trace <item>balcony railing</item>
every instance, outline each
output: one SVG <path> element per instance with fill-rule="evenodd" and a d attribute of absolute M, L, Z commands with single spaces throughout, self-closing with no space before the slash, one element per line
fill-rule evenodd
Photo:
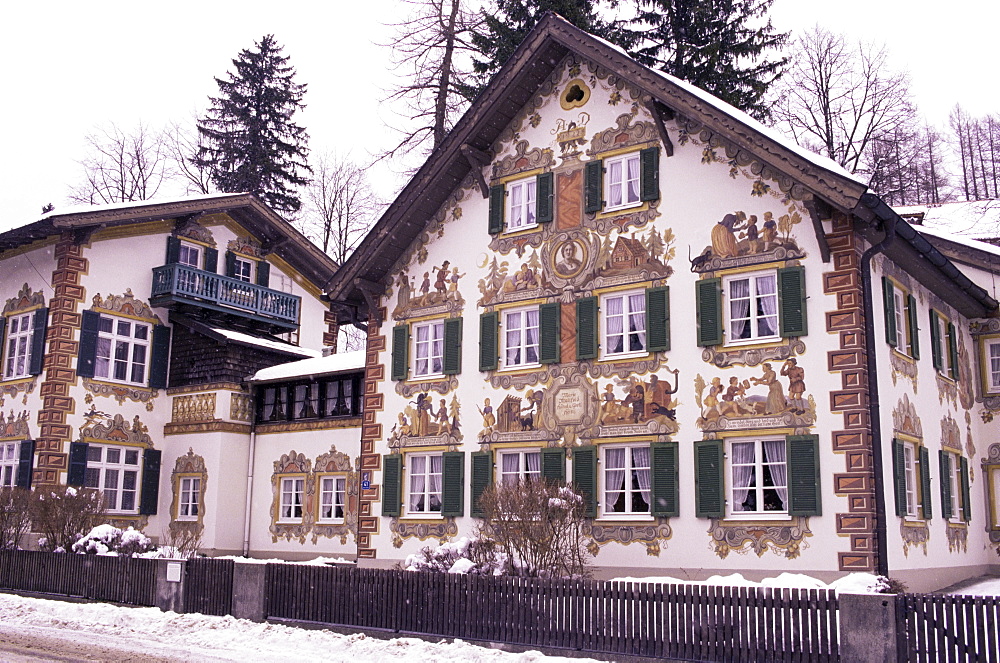
<path fill-rule="evenodd" d="M 298 323 L 300 297 L 292 295 L 240 280 L 178 264 L 171 264 L 153 269 L 152 299 L 184 302 L 280 322 L 287 327 L 295 327 Z"/>

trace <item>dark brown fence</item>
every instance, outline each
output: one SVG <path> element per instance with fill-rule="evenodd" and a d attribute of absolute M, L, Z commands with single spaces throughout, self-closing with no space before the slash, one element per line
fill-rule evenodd
<path fill-rule="evenodd" d="M 184 597 L 185 601 L 185 612 L 194 612 L 210 615 L 229 615 L 232 611 L 233 579 L 234 561 L 230 559 L 195 558 L 187 560 L 185 571 Z"/>
<path fill-rule="evenodd" d="M 946 596 L 901 594 L 896 597 L 897 635 L 900 661 L 923 663 L 980 661 L 993 663 L 1000 660 L 1000 638 L 997 633 L 1000 620 L 1000 597 Z"/>
<path fill-rule="evenodd" d="M 0 588 L 7 589 L 60 595 L 150 607 L 155 604 L 156 561 L 150 559 L 104 556 L 48 553 L 32 551 L 0 551 Z"/>
<path fill-rule="evenodd" d="M 838 661 L 837 598 L 831 590 L 804 590 L 510 578 L 271 564 L 266 568 L 266 609 L 268 617 L 534 646 L 565 648 L 607 653 L 713 661 Z"/>

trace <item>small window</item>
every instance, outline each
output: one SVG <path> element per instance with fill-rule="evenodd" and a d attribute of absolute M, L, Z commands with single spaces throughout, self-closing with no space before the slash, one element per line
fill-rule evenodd
<path fill-rule="evenodd" d="M 517 231 L 537 225 L 536 210 L 536 177 L 530 177 L 507 184 L 507 202 L 508 206 L 507 215 L 506 231 Z"/>
<path fill-rule="evenodd" d="M 408 456 L 408 478 L 407 513 L 413 515 L 440 514 L 442 507 L 442 477 L 443 459 L 441 454 L 413 454 Z"/>
<path fill-rule="evenodd" d="M 646 335 L 646 291 L 608 294 L 601 297 L 601 308 L 603 315 L 603 336 L 602 348 L 604 356 L 611 355 L 645 354 L 647 350 Z"/>
<path fill-rule="evenodd" d="M 940 374 L 955 380 L 959 378 L 958 355 L 958 335 L 955 326 L 943 315 L 931 308 L 930 313 L 932 351 L 932 358 L 934 366 Z"/>
<path fill-rule="evenodd" d="M 985 343 L 986 357 L 987 384 L 989 392 L 1000 392 L 1000 339 L 991 339 Z"/>
<path fill-rule="evenodd" d="M 252 260 L 236 257 L 233 262 L 234 266 L 234 270 L 233 277 L 244 282 L 253 282 L 254 272 L 254 263 Z"/>
<path fill-rule="evenodd" d="M 201 268 L 201 247 L 181 241 L 178 253 L 178 263 L 190 267 L 197 269 Z"/>
<path fill-rule="evenodd" d="M 196 477 L 181 477 L 179 483 L 179 496 L 177 520 L 196 520 L 200 514 L 199 508 L 200 496 L 200 478 Z"/>
<path fill-rule="evenodd" d="M 315 383 L 296 384 L 293 388 L 293 396 L 292 411 L 293 419 L 311 419 L 319 417 L 319 385 Z"/>
<path fill-rule="evenodd" d="M 776 339 L 779 334 L 777 274 L 773 271 L 730 276 L 723 279 L 724 291 L 726 298 L 726 318 L 727 344 Z"/>
<path fill-rule="evenodd" d="M 320 481 L 320 501 L 318 522 L 343 522 L 345 517 L 346 477 L 342 476 L 321 476 Z"/>
<path fill-rule="evenodd" d="M 499 452 L 499 468 L 498 479 L 500 483 L 512 483 L 541 478 L 541 451 L 536 450 L 507 450 Z"/>
<path fill-rule="evenodd" d="M 504 366 L 508 368 L 532 366 L 539 365 L 539 311 L 537 307 L 525 309 L 505 310 L 503 314 L 503 350 Z"/>
<path fill-rule="evenodd" d="M 942 510 L 945 514 L 949 514 L 950 519 L 954 521 L 965 521 L 964 507 L 962 496 L 962 484 L 960 475 L 961 465 L 961 456 L 952 452 L 942 452 L 947 461 L 942 464 L 946 473 L 941 476 L 942 484 L 947 483 L 948 491 L 944 491 L 948 504 L 942 503 Z"/>
<path fill-rule="evenodd" d="M 767 439 L 735 439 L 730 441 L 729 458 L 731 494 L 729 498 L 730 516 L 757 514 L 779 515 L 788 513 L 788 489 L 786 457 L 786 441 L 784 437 Z"/>
<path fill-rule="evenodd" d="M 414 344 L 414 355 L 413 377 L 422 377 L 443 375 L 444 333 L 444 320 L 437 320 L 423 323 L 413 323 L 412 328 L 412 336 Z"/>
<path fill-rule="evenodd" d="M 914 359 L 919 359 L 919 344 L 917 318 L 917 306 L 915 298 L 896 283 L 887 277 L 883 277 L 883 294 L 885 311 L 886 341 L 898 352 Z"/>
<path fill-rule="evenodd" d="M 901 442 L 902 466 L 900 472 L 900 476 L 902 483 L 902 491 L 905 497 L 902 504 L 904 516 L 914 518 L 918 517 L 919 489 L 917 479 L 917 468 L 916 449 L 913 443 Z"/>
<path fill-rule="evenodd" d="M 102 491 L 104 495 L 105 508 L 112 513 L 136 513 L 138 508 L 137 498 L 139 483 L 140 451 L 136 448 L 102 445 L 90 443 L 87 448 L 87 462 L 83 486 Z"/>
<path fill-rule="evenodd" d="M 15 486 L 19 459 L 19 442 L 4 442 L 0 444 L 0 488 L 6 488 Z"/>
<path fill-rule="evenodd" d="M 360 414 L 360 399 L 355 388 L 355 378 L 349 378 L 332 379 L 325 382 L 325 416 L 329 417 L 348 416 L 355 416 Z"/>
<path fill-rule="evenodd" d="M 650 448 L 647 444 L 640 446 L 606 446 L 602 448 L 603 456 L 603 490 L 602 511 L 605 516 L 634 515 L 650 515 L 651 470 L 650 459 Z"/>
<path fill-rule="evenodd" d="M 8 319 L 6 349 L 4 369 L 4 379 L 24 377 L 29 376 L 30 359 L 33 337 L 33 313 L 27 313 L 13 316 Z"/>
<path fill-rule="evenodd" d="M 303 516 L 304 477 L 286 477 L 281 479 L 280 506 L 279 517 L 278 522 L 300 522 Z"/>
<path fill-rule="evenodd" d="M 96 358 L 94 368 L 94 377 L 130 384 L 147 384 L 147 362 L 150 338 L 150 325 L 130 320 L 101 316 L 96 347 Z"/>
<path fill-rule="evenodd" d="M 606 203 L 605 209 L 610 211 L 640 204 L 640 160 L 638 151 L 615 157 L 604 158 L 605 178 L 605 190 L 604 194 Z"/>

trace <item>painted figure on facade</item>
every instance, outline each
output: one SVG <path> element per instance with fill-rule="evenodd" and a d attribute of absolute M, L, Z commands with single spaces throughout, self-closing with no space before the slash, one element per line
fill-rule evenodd
<path fill-rule="evenodd" d="M 737 419 L 757 418 L 769 420 L 760 424 L 765 426 L 776 425 L 775 417 L 783 419 L 782 425 L 810 425 L 815 419 L 815 404 L 811 397 L 806 396 L 805 371 L 795 358 L 788 358 L 778 372 L 769 361 L 760 365 L 760 376 L 743 377 L 731 375 L 725 385 L 721 377 L 712 377 L 707 381 L 699 375 L 695 379 L 696 400 L 702 412 L 697 424 L 704 430 L 719 430 L 732 427 L 728 422 Z M 755 387 L 766 388 L 766 393 L 750 393 Z M 786 388 L 782 381 L 783 377 L 788 379 L 786 399 Z"/>
<path fill-rule="evenodd" d="M 556 257 L 555 268 L 556 272 L 561 276 L 567 277 L 576 274 L 582 267 L 583 263 L 578 256 L 578 243 L 574 241 L 568 241 L 560 246 Z"/>
<path fill-rule="evenodd" d="M 699 272 L 774 260 L 796 259 L 806 256 L 790 233 L 803 217 L 795 203 L 788 206 L 788 213 L 782 215 L 776 220 L 772 211 L 766 211 L 760 216 L 740 210 L 725 214 L 712 228 L 710 245 L 697 257 L 691 260 L 693 270 Z M 748 262 L 748 257 L 756 258 Z"/>
<path fill-rule="evenodd" d="M 678 387 L 679 369 L 670 371 L 674 376 L 673 386 L 655 374 L 649 376 L 649 382 L 643 382 L 635 375 L 618 383 L 624 390 L 624 395 L 619 401 L 615 396 L 613 383 L 607 383 L 600 398 L 600 406 L 599 423 L 606 426 L 637 425 L 652 421 L 665 424 L 672 430 L 676 430 L 676 404 L 673 399 Z"/>
<path fill-rule="evenodd" d="M 801 413 L 806 411 L 807 405 L 803 397 L 806 388 L 804 380 L 805 378 L 805 373 L 803 368 L 797 365 L 797 360 L 794 358 L 789 358 L 784 363 L 781 370 L 781 375 L 789 377 L 789 384 L 788 388 L 789 398 L 789 404 L 794 412 Z"/>
<path fill-rule="evenodd" d="M 432 267 L 430 271 L 424 271 L 419 279 L 419 287 L 415 278 L 405 273 L 400 273 L 395 280 L 397 288 L 397 304 L 392 314 L 394 319 L 402 320 L 412 315 L 419 315 L 420 309 L 437 308 L 454 311 L 460 309 L 464 301 L 458 289 L 460 280 L 465 274 L 460 273 L 458 268 L 451 265 L 450 261 L 444 260 L 440 266 Z"/>

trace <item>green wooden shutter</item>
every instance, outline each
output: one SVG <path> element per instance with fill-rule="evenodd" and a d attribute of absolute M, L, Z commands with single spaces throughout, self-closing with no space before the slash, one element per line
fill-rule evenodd
<path fill-rule="evenodd" d="M 484 452 L 472 452 L 471 457 L 472 468 L 471 485 L 471 516 L 476 517 L 483 517 L 484 514 L 480 504 L 480 499 L 482 495 L 493 480 L 493 457 L 490 451 Z"/>
<path fill-rule="evenodd" d="M 95 377 L 96 350 L 101 317 L 97 312 L 84 310 L 82 314 L 81 330 L 77 366 L 77 374 L 81 377 Z"/>
<path fill-rule="evenodd" d="M 541 448 L 541 475 L 543 479 L 564 482 L 566 476 L 565 469 L 566 449 L 561 447 Z"/>
<path fill-rule="evenodd" d="M 958 347 L 956 329 L 954 323 L 948 322 L 948 330 L 949 346 L 948 348 L 950 359 L 949 371 L 951 379 L 958 380 L 959 376 L 958 355 Z"/>
<path fill-rule="evenodd" d="M 892 445 L 893 472 L 896 515 L 902 517 L 906 517 L 906 483 L 905 470 L 904 445 L 899 439 L 893 439 Z"/>
<path fill-rule="evenodd" d="M 584 175 L 585 185 L 585 211 L 589 213 L 601 212 L 604 203 L 603 198 L 603 163 L 600 159 L 586 162 Z"/>
<path fill-rule="evenodd" d="M 598 301 L 596 297 L 579 298 L 576 303 L 576 334 L 577 360 L 597 358 L 598 354 Z"/>
<path fill-rule="evenodd" d="M 204 252 L 204 264 L 203 268 L 205 272 L 216 273 L 218 266 L 218 249 L 207 247 Z"/>
<path fill-rule="evenodd" d="M 165 264 L 169 265 L 178 263 L 180 251 L 181 242 L 179 238 L 175 236 L 168 236 L 166 244 L 166 253 Z"/>
<path fill-rule="evenodd" d="M 498 340 L 499 312 L 494 311 L 489 313 L 483 313 L 480 317 L 480 343 L 479 370 L 483 372 L 496 370 L 498 366 Z"/>
<path fill-rule="evenodd" d="M 33 466 L 35 449 L 35 440 L 21 440 L 19 447 L 19 456 L 17 474 L 15 484 L 16 487 L 27 489 L 31 488 Z"/>
<path fill-rule="evenodd" d="M 929 311 L 930 330 L 931 334 L 932 364 L 936 370 L 940 370 L 943 366 L 943 358 L 940 333 L 939 318 L 935 310 L 931 309 Z"/>
<path fill-rule="evenodd" d="M 164 389 L 168 386 L 169 356 L 171 329 L 163 325 L 154 325 L 152 336 L 151 353 L 149 377 L 149 386 L 153 388 Z"/>
<path fill-rule="evenodd" d="M 968 461 L 966 457 L 961 457 L 959 469 L 960 475 L 960 484 L 962 493 L 961 497 L 963 512 L 963 518 L 966 523 L 971 522 L 971 508 L 970 487 Z"/>
<path fill-rule="evenodd" d="M 156 515 L 158 508 L 159 483 L 161 463 L 161 450 L 146 449 L 143 454 L 143 465 L 139 511 L 140 515 Z"/>
<path fill-rule="evenodd" d="M 920 355 L 919 348 L 919 327 L 917 318 L 918 314 L 918 309 L 916 300 L 911 293 L 907 297 L 907 322 L 909 330 L 911 347 L 910 356 L 918 360 Z"/>
<path fill-rule="evenodd" d="M 670 312 L 669 285 L 646 289 L 645 294 L 646 298 L 647 350 L 651 352 L 670 351 Z"/>
<path fill-rule="evenodd" d="M 408 361 L 409 329 L 407 324 L 393 327 L 391 358 L 392 365 L 391 370 L 393 380 L 403 380 L 407 379 L 408 371 Z"/>
<path fill-rule="evenodd" d="M 573 452 L 573 482 L 575 489 L 583 498 L 586 518 L 594 518 L 597 514 L 597 447 L 592 445 L 576 447 Z"/>
<path fill-rule="evenodd" d="M 932 519 L 931 484 L 929 454 L 926 447 L 921 446 L 919 449 L 919 479 L 921 483 L 921 499 L 922 515 L 924 519 Z"/>
<path fill-rule="evenodd" d="M 70 447 L 68 471 L 67 484 L 73 486 L 83 486 L 87 467 L 88 444 L 83 442 L 71 442 Z"/>
<path fill-rule="evenodd" d="M 38 375 L 42 372 L 45 349 L 45 344 L 47 328 L 49 309 L 44 307 L 34 311 L 33 322 L 33 330 L 28 371 L 30 375 Z"/>
<path fill-rule="evenodd" d="M 489 203 L 488 232 L 493 235 L 501 233 L 504 227 L 505 201 L 505 190 L 503 185 L 490 186 Z"/>
<path fill-rule="evenodd" d="M 951 501 L 950 460 L 948 451 L 938 450 L 940 472 L 939 477 L 940 485 L 942 517 L 947 520 L 952 517 Z"/>
<path fill-rule="evenodd" d="M 446 375 L 455 375 L 461 373 L 462 354 L 462 332 L 463 328 L 462 317 L 457 318 L 451 318 L 444 320 L 444 342 L 443 373 Z"/>
<path fill-rule="evenodd" d="M 720 440 L 704 440 L 695 442 L 694 446 L 695 456 L 695 472 L 696 516 L 700 518 L 720 518 L 724 516 L 724 483 L 723 442 Z"/>
<path fill-rule="evenodd" d="M 554 207 L 553 203 L 554 195 L 554 176 L 552 172 L 540 173 L 536 178 L 536 219 L 537 223 L 548 223 L 552 221 L 554 217 Z"/>
<path fill-rule="evenodd" d="M 547 303 L 539 306 L 539 361 L 543 364 L 559 363 L 561 359 L 561 303 Z"/>
<path fill-rule="evenodd" d="M 804 273 L 804 268 L 800 266 L 793 266 L 777 270 L 779 309 L 779 318 L 780 336 L 785 337 L 794 337 L 807 335 L 807 318 Z"/>
<path fill-rule="evenodd" d="M 651 500 L 651 514 L 654 516 L 671 517 L 679 515 L 679 486 L 678 449 L 678 442 L 658 442 L 650 444 L 651 482 L 650 490 Z"/>
<path fill-rule="evenodd" d="M 383 455 L 382 490 L 382 515 L 396 517 L 400 516 L 401 498 L 402 466 L 402 455 L 398 454 Z"/>
<path fill-rule="evenodd" d="M 269 287 L 270 264 L 266 261 L 262 260 L 256 263 L 256 284 L 263 287 Z"/>
<path fill-rule="evenodd" d="M 659 177 L 659 146 L 654 146 L 640 151 L 640 201 L 647 201 L 657 200 L 660 196 Z"/>
<path fill-rule="evenodd" d="M 5 354 L 5 346 L 4 342 L 5 332 L 7 322 L 5 317 L 0 316 L 0 363 L 3 359 Z M 0 376 L 2 376 L 2 368 L 0 368 Z"/>
<path fill-rule="evenodd" d="M 465 452 L 444 452 L 442 456 L 442 506 L 441 515 L 459 517 L 464 516 L 464 486 Z"/>
<path fill-rule="evenodd" d="M 712 278 L 696 281 L 696 308 L 697 344 L 702 347 L 718 345 L 723 342 L 723 319 L 721 278 Z"/>
<path fill-rule="evenodd" d="M 225 267 L 226 269 L 225 276 L 232 278 L 235 278 L 237 269 L 236 265 L 237 255 L 231 251 L 226 251 L 225 256 Z"/>
<path fill-rule="evenodd" d="M 805 516 L 821 516 L 820 468 L 818 450 L 818 435 L 800 435 L 786 437 L 788 496 L 789 500 L 788 511 L 790 515 Z"/>
<path fill-rule="evenodd" d="M 894 291 L 894 285 L 888 277 L 882 277 L 886 341 L 891 347 L 896 347 L 897 343 L 897 336 L 895 310 Z"/>

